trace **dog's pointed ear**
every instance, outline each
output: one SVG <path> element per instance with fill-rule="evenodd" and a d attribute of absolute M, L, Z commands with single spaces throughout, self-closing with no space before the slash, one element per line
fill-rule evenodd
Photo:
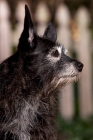
<path fill-rule="evenodd" d="M 27 30 L 28 28 L 28 31 L 30 27 L 32 30 L 34 26 L 32 20 L 31 15 L 29 9 L 27 5 L 25 5 L 25 12 L 24 25 L 24 31 L 26 29 Z"/>
<path fill-rule="evenodd" d="M 56 42 L 57 36 L 56 31 L 53 25 L 50 23 L 46 29 L 43 36 L 46 38 L 47 38 L 53 41 L 54 42 Z"/>
<path fill-rule="evenodd" d="M 25 5 L 25 12 L 24 25 L 24 32 L 25 32 L 27 36 L 28 42 L 30 42 L 31 45 L 34 38 L 34 27 L 30 13 L 30 12 L 27 5 Z"/>
<path fill-rule="evenodd" d="M 32 48 L 33 46 L 33 41 L 35 36 L 35 32 L 34 27 L 30 13 L 29 9 L 27 5 L 25 5 L 25 12 L 24 25 L 23 31 L 20 38 L 20 43 L 24 44 L 28 42 L 29 43 Z M 21 46 L 22 46 L 22 45 L 21 44 Z"/>

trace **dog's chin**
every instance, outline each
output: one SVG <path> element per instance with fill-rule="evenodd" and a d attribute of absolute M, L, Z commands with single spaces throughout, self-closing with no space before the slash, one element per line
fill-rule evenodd
<path fill-rule="evenodd" d="M 68 84 L 72 82 L 77 82 L 80 77 L 80 74 L 74 74 L 72 75 L 64 76 L 60 77 L 56 84 L 56 87 L 59 88 L 60 88 L 67 85 Z"/>

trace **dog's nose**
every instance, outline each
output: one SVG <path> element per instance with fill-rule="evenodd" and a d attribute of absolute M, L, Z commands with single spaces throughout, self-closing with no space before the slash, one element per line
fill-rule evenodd
<path fill-rule="evenodd" d="M 79 72 L 81 72 L 83 68 L 84 65 L 80 62 L 78 61 L 76 61 L 75 64 L 76 67 Z"/>

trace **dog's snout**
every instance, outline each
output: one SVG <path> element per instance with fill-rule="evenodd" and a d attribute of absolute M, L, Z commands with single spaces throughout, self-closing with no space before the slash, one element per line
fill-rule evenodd
<path fill-rule="evenodd" d="M 80 62 L 76 61 L 75 64 L 76 67 L 79 72 L 81 72 L 83 68 L 83 64 Z"/>

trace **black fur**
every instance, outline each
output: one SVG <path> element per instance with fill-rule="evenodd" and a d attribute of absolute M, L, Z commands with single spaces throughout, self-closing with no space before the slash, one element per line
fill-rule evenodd
<path fill-rule="evenodd" d="M 19 40 L 18 49 L 16 53 L 0 64 L 0 140 L 57 140 L 57 132 L 56 134 L 54 119 L 55 115 L 55 111 L 54 92 L 61 87 L 68 83 L 67 77 L 69 76 L 63 74 L 66 68 L 66 64 L 73 63 L 73 64 L 77 70 L 81 67 L 81 72 L 83 65 L 79 62 L 70 58 L 64 54 L 64 47 L 62 50 L 62 55 L 59 61 L 53 62 L 50 61 L 51 58 L 47 58 L 48 54 L 55 59 L 60 56 L 59 55 L 58 51 L 54 49 L 61 44 L 56 43 L 56 32 L 54 28 L 50 23 L 46 30 L 43 37 L 39 37 L 36 32 L 27 6 L 25 6 L 25 10 L 24 29 Z M 63 82 L 58 82 L 61 74 L 64 78 Z M 79 63 L 79 66 L 76 64 Z"/>

